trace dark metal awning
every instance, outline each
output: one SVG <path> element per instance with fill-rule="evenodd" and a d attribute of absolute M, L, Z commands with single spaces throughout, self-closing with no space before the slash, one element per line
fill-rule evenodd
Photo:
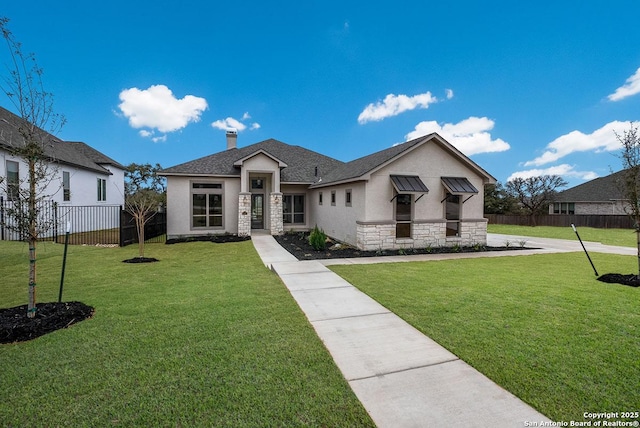
<path fill-rule="evenodd" d="M 393 186 L 398 193 L 428 193 L 429 191 L 426 186 L 418 176 L 406 175 L 392 175 L 390 176 Z"/>
<path fill-rule="evenodd" d="M 478 190 L 473 186 L 467 178 L 461 177 L 440 177 L 443 184 L 448 191 L 453 194 L 477 194 Z"/>
<path fill-rule="evenodd" d="M 391 200 L 392 201 L 400 194 L 414 194 L 418 193 L 422 195 L 415 200 L 416 203 L 423 195 L 429 192 L 427 187 L 417 175 L 390 175 L 391 180 L 393 186 L 397 193 Z"/>

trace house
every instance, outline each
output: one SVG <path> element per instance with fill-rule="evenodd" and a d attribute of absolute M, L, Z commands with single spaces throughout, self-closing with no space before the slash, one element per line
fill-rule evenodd
<path fill-rule="evenodd" d="M 594 215 L 625 215 L 625 203 L 620 186 L 623 171 L 619 171 L 604 177 L 600 177 L 555 194 L 554 201 L 549 207 L 549 214 Z"/>
<path fill-rule="evenodd" d="M 167 178 L 167 238 L 226 233 L 247 236 L 255 230 L 264 230 L 276 236 L 287 231 L 308 230 L 317 225 L 334 239 L 367 250 L 485 244 L 487 220 L 483 218 L 483 186 L 496 181 L 492 176 L 436 133 L 412 140 L 346 163 L 303 148 L 271 139 L 241 148 L 237 148 L 237 133 L 227 132 L 227 150 L 165 169 L 159 173 Z"/>
<path fill-rule="evenodd" d="M 45 154 L 47 161 L 46 177 L 40 182 L 44 185 L 38 190 L 38 194 L 61 207 L 60 220 L 74 207 L 84 206 L 84 216 L 74 221 L 73 231 L 95 230 L 104 227 L 111 227 L 112 219 L 103 219 L 102 223 L 109 222 L 108 226 L 87 218 L 89 206 L 119 206 L 124 204 L 124 166 L 83 142 L 74 142 L 64 141 L 38 128 L 37 132 L 45 143 Z M 14 149 L 24 142 L 18 128 L 24 123 L 23 119 L 0 106 L 0 181 L 4 181 L 0 186 L 0 205 L 12 203 L 17 197 L 17 188 L 26 186 L 28 174 L 28 166 L 22 159 L 13 155 Z"/>

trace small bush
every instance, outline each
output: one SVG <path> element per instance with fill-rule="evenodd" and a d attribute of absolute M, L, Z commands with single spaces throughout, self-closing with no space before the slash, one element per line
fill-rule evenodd
<path fill-rule="evenodd" d="M 318 228 L 317 224 L 312 231 L 309 236 L 309 244 L 317 251 L 323 251 L 326 247 L 326 241 L 327 237 L 323 230 Z"/>

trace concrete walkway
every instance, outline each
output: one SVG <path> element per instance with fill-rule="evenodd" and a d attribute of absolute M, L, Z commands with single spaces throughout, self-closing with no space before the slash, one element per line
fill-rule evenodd
<path fill-rule="evenodd" d="M 270 236 L 257 234 L 251 237 L 255 247 L 266 265 L 277 273 L 313 326 L 351 387 L 378 427 L 522 427 L 528 422 L 550 421 L 546 417 L 533 409 L 404 321 L 324 266 L 330 261 L 298 261 Z M 570 249 L 569 243 L 556 243 L 557 249 L 550 242 L 544 246 L 535 238 L 522 238 L 527 240 L 527 246 L 541 246 L 540 250 L 518 250 L 511 252 L 499 252 L 501 256 L 541 252 L 566 251 L 582 251 L 581 247 Z M 367 263 L 427 259 L 422 256 L 404 256 L 400 258 L 367 258 Z M 504 246 L 504 236 L 490 236 L 489 245 Z M 476 253 L 470 255 L 457 254 L 452 257 L 479 257 Z M 357 259 L 342 259 L 342 263 L 359 263 Z M 446 255 L 428 255 L 429 260 L 442 258 Z M 509 237 L 512 243 L 520 242 L 517 237 Z M 499 253 L 483 253 L 492 256 Z"/>

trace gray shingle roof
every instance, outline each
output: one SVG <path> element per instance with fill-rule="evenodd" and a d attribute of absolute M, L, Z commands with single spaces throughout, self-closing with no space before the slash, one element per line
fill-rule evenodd
<path fill-rule="evenodd" d="M 161 170 L 162 175 L 205 175 L 240 176 L 240 168 L 233 165 L 236 161 L 247 158 L 253 154 L 263 151 L 288 165 L 281 170 L 281 181 L 291 183 L 313 183 L 324 174 L 342 165 L 341 161 L 325 156 L 313 151 L 297 146 L 293 146 L 273 139 L 269 139 L 249 146 L 227 150 Z"/>
<path fill-rule="evenodd" d="M 111 165 L 124 169 L 122 165 L 86 144 L 82 142 L 69 142 L 63 141 L 52 135 L 38 128 L 37 131 L 45 146 L 45 155 L 53 161 L 94 171 L 104 174 L 109 174 L 111 173 L 101 165 Z M 18 130 L 24 122 L 20 117 L 1 107 L 0 108 L 0 148 L 4 148 L 9 151 L 15 149 L 24 144 L 23 139 Z"/>
<path fill-rule="evenodd" d="M 319 187 L 345 181 L 356 180 L 415 147 L 427 141 L 436 140 L 442 144 L 456 156 L 464 160 L 490 180 L 496 180 L 484 170 L 454 148 L 436 134 L 430 134 L 360 158 L 347 163 L 342 162 L 298 146 L 292 146 L 273 139 L 268 140 L 238 149 L 231 149 L 161 170 L 161 175 L 197 175 L 240 176 L 240 169 L 234 163 L 262 150 L 288 165 L 281 170 L 281 182 L 291 182 L 308 183 L 315 187 Z"/>
<path fill-rule="evenodd" d="M 556 202 L 599 202 L 624 199 L 618 183 L 621 180 L 623 171 L 619 171 L 610 175 L 604 177 L 600 177 L 563 191 L 558 193 L 553 200 Z"/>

